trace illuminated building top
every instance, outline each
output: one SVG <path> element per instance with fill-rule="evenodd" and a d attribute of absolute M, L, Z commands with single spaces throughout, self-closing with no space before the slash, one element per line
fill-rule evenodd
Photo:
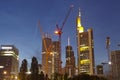
<path fill-rule="evenodd" d="M 77 25 L 77 30 L 80 32 L 78 33 L 84 32 L 84 28 L 81 24 L 81 17 L 80 8 L 79 10 L 79 14 L 76 21 Z"/>
<path fill-rule="evenodd" d="M 18 54 L 18 49 L 16 48 L 12 45 L 1 45 L 0 50 L 0 56 L 12 56 L 18 60 L 19 59 Z"/>

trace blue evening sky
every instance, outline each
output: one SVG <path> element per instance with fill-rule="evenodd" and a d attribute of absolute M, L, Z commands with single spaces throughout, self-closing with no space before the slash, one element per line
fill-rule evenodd
<path fill-rule="evenodd" d="M 82 19 L 82 24 L 85 28 L 86 30 L 89 28 L 93 28 L 94 34 L 94 49 L 95 59 L 96 65 L 101 63 L 102 62 L 107 61 L 107 54 L 106 45 L 105 41 L 107 36 L 110 36 L 111 40 L 111 50 L 114 50 L 119 49 L 118 44 L 120 44 L 120 35 L 119 37 L 120 31 L 120 1 L 118 0 L 0 0 L 0 45 L 9 45 L 13 44 L 14 45 L 19 49 L 20 61 L 20 63 L 23 59 L 27 59 L 30 65 L 31 58 L 34 56 L 38 58 L 39 63 L 41 63 L 41 51 L 42 44 L 40 31 L 37 25 L 38 20 L 39 20 L 43 30 L 43 32 L 51 34 L 53 40 L 57 40 L 59 36 L 54 35 L 54 31 L 56 28 L 56 24 L 59 24 L 60 27 L 65 17 L 70 5 L 73 4 L 74 6 L 65 24 L 63 29 L 62 40 L 62 55 L 63 67 L 65 63 L 65 47 L 67 44 L 67 39 L 69 36 L 70 40 L 70 43 L 73 48 L 75 55 L 76 59 L 77 57 L 77 52 L 76 45 L 77 47 L 76 40 L 76 18 L 78 14 L 78 9 L 80 8 L 81 9 Z"/>

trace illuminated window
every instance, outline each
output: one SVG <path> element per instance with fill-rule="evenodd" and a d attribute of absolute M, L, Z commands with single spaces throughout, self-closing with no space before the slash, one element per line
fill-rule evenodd
<path fill-rule="evenodd" d="M 85 47 L 80 47 L 80 51 L 85 51 L 89 49 L 89 47 L 87 46 L 83 46 Z"/>
<path fill-rule="evenodd" d="M 83 59 L 85 60 L 81 60 L 80 63 L 80 64 L 85 65 L 90 64 L 90 60 L 88 59 Z"/>

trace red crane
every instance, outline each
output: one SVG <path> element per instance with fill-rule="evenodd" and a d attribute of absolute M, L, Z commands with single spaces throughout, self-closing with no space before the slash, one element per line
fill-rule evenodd
<path fill-rule="evenodd" d="M 56 24 L 56 28 L 57 28 L 55 32 L 53 32 L 59 36 L 59 40 L 61 43 L 61 37 L 63 28 L 68 18 L 71 11 L 74 6 L 72 5 L 71 5 L 67 13 L 67 15 L 66 15 L 61 27 L 58 26 L 58 24 Z"/>
<path fill-rule="evenodd" d="M 58 39 L 60 45 L 59 46 L 59 52 L 60 54 L 59 57 L 60 55 L 59 59 L 60 57 L 59 62 L 59 70 L 61 74 L 61 62 L 62 64 L 61 57 L 61 37 L 63 32 L 62 31 L 65 24 L 69 16 L 71 11 L 74 6 L 75 5 L 70 5 L 70 7 L 68 11 L 62 24 L 60 28 L 60 26 L 57 25 L 59 24 L 56 24 L 56 28 L 57 28 L 55 32 L 53 32 L 57 35 L 58 35 L 59 38 Z"/>

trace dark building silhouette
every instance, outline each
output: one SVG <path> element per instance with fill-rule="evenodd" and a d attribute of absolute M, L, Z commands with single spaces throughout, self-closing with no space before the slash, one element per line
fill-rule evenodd
<path fill-rule="evenodd" d="M 68 77 L 73 77 L 75 74 L 75 61 L 74 52 L 72 48 L 72 46 L 70 46 L 69 42 L 69 38 L 68 40 L 68 45 L 66 47 L 66 60 L 65 69 L 65 73 L 69 74 L 68 75 Z"/>
<path fill-rule="evenodd" d="M 96 69 L 97 67 L 97 75 L 103 75 L 103 65 L 97 65 Z"/>
<path fill-rule="evenodd" d="M 0 48 L 0 78 L 2 78 L 2 80 L 14 80 L 12 79 L 17 80 L 18 75 L 19 61 L 19 52 L 17 48 L 13 45 L 1 45 Z"/>

